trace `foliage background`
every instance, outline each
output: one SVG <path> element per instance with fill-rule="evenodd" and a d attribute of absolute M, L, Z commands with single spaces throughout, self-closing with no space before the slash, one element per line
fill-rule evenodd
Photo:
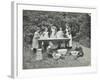
<path fill-rule="evenodd" d="M 65 29 L 65 25 L 66 23 L 70 26 L 72 35 L 73 37 L 73 41 L 77 41 L 81 44 L 87 47 L 90 47 L 91 45 L 91 14 L 89 13 L 80 13 L 64 12 L 60 12 L 44 11 L 39 11 L 27 10 L 23 10 L 23 37 L 24 47 L 28 47 L 32 42 L 32 39 L 34 35 L 35 29 L 36 31 L 36 26 L 40 27 L 41 31 L 44 27 L 45 26 L 46 28 L 47 26 L 50 31 L 50 26 L 53 25 L 57 27 L 57 29 L 60 27 L 62 27 L 64 31 Z"/>

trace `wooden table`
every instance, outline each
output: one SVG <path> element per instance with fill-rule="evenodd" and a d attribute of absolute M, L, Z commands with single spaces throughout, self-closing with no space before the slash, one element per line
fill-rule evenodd
<path fill-rule="evenodd" d="M 62 42 L 66 43 L 65 44 L 65 48 L 66 46 L 66 45 L 69 41 L 71 39 L 67 38 L 49 38 L 47 39 L 38 39 L 39 44 L 39 48 L 42 48 L 42 41 L 44 43 L 48 43 L 51 42 L 49 41 L 54 42 L 59 45 L 60 48 Z M 48 45 L 49 44 L 47 44 L 47 45 Z"/>

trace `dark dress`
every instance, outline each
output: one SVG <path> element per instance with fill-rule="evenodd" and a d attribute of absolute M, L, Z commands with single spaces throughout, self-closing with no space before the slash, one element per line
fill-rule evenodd
<path fill-rule="evenodd" d="M 83 57 L 84 53 L 82 47 L 77 47 L 76 46 L 75 51 L 78 51 L 79 52 L 77 56 L 78 57 Z"/>

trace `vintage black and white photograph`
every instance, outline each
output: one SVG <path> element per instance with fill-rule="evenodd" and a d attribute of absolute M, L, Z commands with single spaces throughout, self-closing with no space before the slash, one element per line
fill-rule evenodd
<path fill-rule="evenodd" d="M 23 69 L 36 69 L 51 68 L 76 67 L 90 66 L 91 64 L 91 13 L 73 12 L 51 11 L 33 10 L 23 10 L 23 32 Z"/>

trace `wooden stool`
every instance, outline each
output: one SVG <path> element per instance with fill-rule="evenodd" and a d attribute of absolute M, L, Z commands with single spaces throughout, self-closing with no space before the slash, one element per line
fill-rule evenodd
<path fill-rule="evenodd" d="M 36 58 L 36 60 L 42 60 L 43 59 L 42 50 L 43 49 L 37 49 Z"/>

